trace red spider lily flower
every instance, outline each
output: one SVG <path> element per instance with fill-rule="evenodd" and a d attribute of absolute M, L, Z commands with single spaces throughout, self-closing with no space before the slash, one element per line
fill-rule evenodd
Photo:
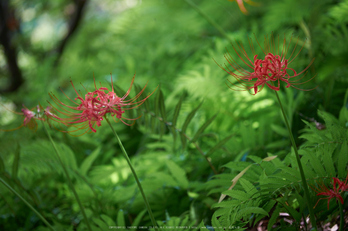
<path fill-rule="evenodd" d="M 348 178 L 348 174 L 345 181 L 346 182 L 341 181 L 337 178 L 333 178 L 334 180 L 334 185 L 338 184 L 338 189 L 342 191 L 342 192 L 344 191 L 348 191 L 348 183 L 347 185 Z"/>
<path fill-rule="evenodd" d="M 54 103 L 58 105 L 58 108 L 49 103 L 56 111 L 65 117 L 60 117 L 54 113 L 46 112 L 47 117 L 56 122 L 64 124 L 66 126 L 73 126 L 78 128 L 76 131 L 87 128 L 91 128 L 91 131 L 96 132 L 95 125 L 100 126 L 103 119 L 104 114 L 98 108 L 96 103 L 94 99 L 94 92 L 90 92 L 86 94 L 85 98 L 83 98 L 79 95 L 74 99 L 82 102 L 77 103 L 68 98 L 77 105 L 75 107 L 67 105 L 62 102 L 53 94 L 49 94 Z M 67 110 L 66 108 L 71 109 Z"/>
<path fill-rule="evenodd" d="M 255 35 L 256 41 L 264 53 L 264 59 L 258 59 L 259 55 L 255 53 L 254 46 L 251 37 L 249 40 L 249 44 L 254 57 L 250 59 L 242 43 L 236 43 L 237 48 L 232 44 L 234 50 L 239 58 L 251 71 L 247 70 L 238 64 L 231 54 L 227 52 L 224 56 L 228 63 L 235 70 L 230 70 L 228 66 L 225 63 L 225 68 L 218 64 L 222 69 L 235 78 L 240 85 L 237 85 L 229 81 L 232 85 L 242 90 L 249 90 L 253 89 L 255 94 L 261 91 L 266 84 L 271 90 L 280 91 L 280 81 L 285 82 L 287 88 L 292 87 L 300 90 L 304 90 L 296 87 L 296 85 L 304 84 L 314 78 L 315 76 L 304 82 L 299 82 L 306 74 L 307 69 L 310 67 L 314 60 L 313 58 L 309 65 L 304 70 L 297 72 L 289 66 L 298 55 L 299 55 L 305 44 L 304 42 L 298 52 L 295 52 L 298 45 L 299 39 L 296 40 L 295 46 L 291 53 L 289 48 L 292 40 L 291 36 L 288 46 L 284 36 L 281 51 L 279 51 L 280 42 L 279 41 L 279 35 L 276 42 L 272 33 L 271 38 L 265 37 L 264 40 L 264 47 L 261 46 Z M 291 56 L 287 57 L 289 52 Z"/>
<path fill-rule="evenodd" d="M 84 97 L 76 89 L 71 80 L 71 83 L 77 95 L 75 101 L 71 99 L 66 95 L 65 95 L 69 100 L 75 104 L 75 106 L 70 106 L 62 102 L 53 94 L 49 94 L 52 100 L 58 106 L 55 106 L 49 102 L 49 103 L 58 113 L 63 115 L 63 118 L 53 113 L 47 113 L 46 115 L 52 120 L 69 127 L 70 126 L 76 128 L 76 129 L 69 131 L 65 131 L 58 129 L 64 132 L 73 133 L 83 130 L 83 134 L 92 132 L 96 132 L 96 127 L 101 126 L 101 122 L 106 115 L 110 114 L 116 123 L 119 121 L 129 126 L 133 125 L 125 121 L 134 121 L 139 118 L 127 118 L 123 116 L 126 110 L 131 110 L 141 105 L 149 97 L 153 94 L 153 92 L 143 99 L 138 101 L 136 101 L 144 91 L 147 85 L 133 98 L 126 100 L 130 92 L 134 82 L 135 74 L 132 79 L 130 87 L 123 97 L 119 97 L 114 91 L 112 77 L 111 78 L 111 84 L 112 88 L 110 92 L 108 88 L 104 87 L 97 88 L 96 84 L 94 83 L 95 90 L 91 92 L 87 92 Z"/>
<path fill-rule="evenodd" d="M 314 207 L 316 207 L 316 206 L 320 200 L 324 199 L 328 199 L 328 204 L 327 206 L 329 210 L 329 204 L 331 199 L 336 198 L 337 201 L 341 202 L 342 205 L 344 202 L 342 196 L 341 197 L 342 192 L 347 191 L 347 184 L 342 182 L 337 178 L 333 178 L 333 189 L 331 189 L 327 188 L 324 184 L 321 184 L 319 189 L 317 188 L 314 190 L 317 192 L 317 196 L 324 195 L 322 196 L 327 196 L 327 197 L 319 199 Z M 335 186 L 338 184 L 338 187 Z"/>
<path fill-rule="evenodd" d="M 242 13 L 247 14 L 248 14 L 248 13 L 244 5 L 244 4 L 243 0 L 229 0 L 230 2 L 235 1 L 237 2 L 238 6 Z M 249 0 L 244 0 L 245 2 L 251 5 L 256 5 L 255 3 Z"/>
<path fill-rule="evenodd" d="M 7 130 L 0 129 L 0 131 L 13 131 L 19 129 L 23 127 L 27 127 L 32 130 L 35 131 L 37 130 L 37 125 L 38 127 L 36 120 L 40 120 L 45 121 L 45 120 L 43 117 L 43 111 L 42 107 L 38 105 L 35 107 L 31 109 L 26 108 L 23 104 L 23 108 L 21 109 L 22 113 L 16 112 L 9 109 L 3 105 L 2 106 L 6 108 L 6 110 L 10 111 L 15 114 L 19 115 L 24 116 L 24 118 L 23 122 L 19 127 Z M 49 111 L 49 109 L 46 110 Z M 36 113 L 35 111 L 36 108 Z"/>

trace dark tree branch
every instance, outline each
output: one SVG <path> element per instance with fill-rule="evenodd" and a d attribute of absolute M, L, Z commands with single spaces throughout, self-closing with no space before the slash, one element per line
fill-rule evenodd
<path fill-rule="evenodd" d="M 75 7 L 74 12 L 71 17 L 69 24 L 69 27 L 68 32 L 61 42 L 56 51 L 57 52 L 57 56 L 55 61 L 54 66 L 57 66 L 64 51 L 64 49 L 66 46 L 68 42 L 71 37 L 76 31 L 81 21 L 83 15 L 83 11 L 86 5 L 87 1 L 88 0 L 76 0 L 74 1 Z"/>
<path fill-rule="evenodd" d="M 3 48 L 5 57 L 7 62 L 8 69 L 10 82 L 8 86 L 4 88 L 0 85 L 0 93 L 16 91 L 23 83 L 24 81 L 21 70 L 18 65 L 17 56 L 17 50 L 12 41 L 12 34 L 19 29 L 19 23 L 15 16 L 14 11 L 9 4 L 9 0 L 0 0 L 0 44 Z M 74 10 L 70 18 L 68 31 L 65 37 L 61 41 L 55 51 L 56 57 L 54 64 L 54 66 L 57 66 L 68 42 L 77 30 L 81 22 L 83 16 L 83 12 L 85 7 L 88 0 L 74 0 Z"/>
<path fill-rule="evenodd" d="M 11 43 L 11 39 L 13 31 L 18 30 L 19 24 L 15 17 L 14 12 L 9 6 L 8 0 L 1 0 L 0 3 L 0 43 L 3 47 L 5 56 L 10 74 L 10 84 L 7 88 L 3 89 L 0 88 L 0 93 L 8 92 L 12 92 L 18 89 L 22 85 L 23 81 L 22 73 L 18 65 L 17 58 L 17 50 L 15 46 Z"/>

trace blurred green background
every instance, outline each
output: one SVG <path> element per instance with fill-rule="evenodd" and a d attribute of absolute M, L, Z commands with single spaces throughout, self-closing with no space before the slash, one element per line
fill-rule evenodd
<path fill-rule="evenodd" d="M 5 0 L 1 3 L 0 92 L 0 103 L 19 113 L 23 103 L 27 108 L 33 108 L 39 103 L 46 107 L 49 92 L 53 92 L 58 98 L 65 99 L 59 88 L 73 99 L 76 95 L 70 81 L 83 92 L 81 84 L 88 89 L 93 89 L 93 77 L 104 86 L 110 86 L 110 72 L 115 85 L 124 90 L 128 90 L 132 77 L 136 73 L 135 83 L 142 88 L 147 82 L 146 95 L 160 86 L 154 95 L 149 98 L 147 107 L 137 111 L 144 116 L 132 128 L 119 123 L 115 126 L 140 175 L 157 220 L 166 220 L 186 214 L 196 225 L 202 220 L 209 225 L 212 212 L 210 207 L 220 194 L 207 194 L 204 184 L 214 173 L 193 141 L 186 146 L 170 133 L 170 126 L 155 118 L 164 117 L 158 111 L 156 103 L 161 101 L 157 92 L 163 91 L 164 103 L 170 121 L 181 97 L 183 101 L 176 128 L 182 129 L 188 114 L 202 102 L 202 106 L 196 112 L 186 131 L 187 136 L 193 138 L 201 126 L 217 113 L 216 117 L 200 136 L 196 143 L 206 153 L 226 137 L 234 136 L 208 157 L 219 173 L 225 172 L 223 165 L 230 161 L 245 161 L 247 155 L 255 155 L 264 158 L 269 151 L 283 157 L 291 148 L 274 93 L 266 89 L 254 96 L 246 92 L 231 91 L 226 85 L 227 79 L 233 80 L 214 61 L 220 64 L 226 63 L 224 56 L 226 48 L 234 55 L 230 42 L 243 42 L 245 49 L 250 52 L 248 38 L 258 38 L 262 45 L 263 37 L 272 34 L 281 38 L 286 37 L 292 48 L 299 37 L 299 45 L 306 43 L 303 49 L 292 64 L 294 69 L 301 71 L 315 58 L 306 78 L 315 77 L 312 81 L 304 85 L 303 89 L 316 89 L 306 92 L 282 86 L 281 96 L 292 125 L 293 132 L 298 138 L 305 126 L 301 119 L 323 123 L 316 113 L 318 109 L 328 112 L 337 118 L 344 103 L 347 88 L 348 34 L 348 1 L 312 0 L 255 0 L 255 5 L 244 4 L 249 14 L 243 14 L 235 1 L 219 0 L 129 0 L 75 1 Z M 131 224 L 144 207 L 131 175 L 108 126 L 101 126 L 95 134 L 74 137 L 52 130 L 52 135 L 63 151 L 65 160 L 76 182 L 77 188 L 89 215 L 93 217 L 105 214 L 113 219 L 122 211 L 126 224 Z M 57 163 L 48 140 L 39 122 L 36 134 L 26 128 L 10 132 L 0 132 L 0 154 L 3 164 L 2 175 L 33 204 L 52 222 L 63 229 L 79 227 L 82 217 Z M 8 230 L 34 230 L 42 225 L 36 216 L 3 186 L 1 192 L 0 226 Z M 20 125 L 24 119 L 1 107 L 0 112 L 0 129 L 10 129 Z M 175 171 L 170 170 L 172 165 L 179 166 L 184 172 L 188 185 L 175 178 Z M 146 214 L 140 224 L 150 224 Z M 14 163 L 19 163 L 15 171 Z M 298 144 L 304 141 L 297 138 Z"/>

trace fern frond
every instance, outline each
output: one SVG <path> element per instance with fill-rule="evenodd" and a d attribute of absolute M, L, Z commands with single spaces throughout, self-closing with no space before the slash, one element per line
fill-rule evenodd
<path fill-rule="evenodd" d="M 347 22 L 348 6 L 348 1 L 346 0 L 344 0 L 338 3 L 338 4 L 334 6 L 329 9 L 329 15 L 339 22 Z"/>

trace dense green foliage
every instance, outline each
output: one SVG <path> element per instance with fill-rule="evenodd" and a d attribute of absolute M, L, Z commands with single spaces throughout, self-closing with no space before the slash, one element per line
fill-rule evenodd
<path fill-rule="evenodd" d="M 297 70 L 302 70 L 315 58 L 305 78 L 316 77 L 299 88 L 315 90 L 305 91 L 282 87 L 279 93 L 296 139 L 310 190 L 313 205 L 319 200 L 315 189 L 321 181 L 329 186 L 333 176 L 344 181 L 348 172 L 348 80 L 347 75 L 348 1 L 308 0 L 255 1 L 255 6 L 245 4 L 249 14 L 245 16 L 239 9 L 237 3 L 224 0 L 211 1 L 157 0 L 143 0 L 91 1 L 87 3 L 81 24 L 66 46 L 58 62 L 56 49 L 68 26 L 66 19 L 72 6 L 69 1 L 12 0 L 11 4 L 21 22 L 20 30 L 14 33 L 12 42 L 18 48 L 18 61 L 25 82 L 16 92 L 0 94 L 0 103 L 19 112 L 22 104 L 31 109 L 39 103 L 45 107 L 50 99 L 47 93 L 52 92 L 63 101 L 65 97 L 60 88 L 73 100 L 76 95 L 70 83 L 70 78 L 81 92 L 94 89 L 93 78 L 104 85 L 109 85 L 111 72 L 116 92 L 126 92 L 136 71 L 135 85 L 131 93 L 132 97 L 148 83 L 144 97 L 158 87 L 155 93 L 134 111 L 127 111 L 129 119 L 142 115 L 131 128 L 121 123 L 113 123 L 138 174 L 158 224 L 164 226 L 231 227 L 235 230 L 244 230 L 257 225 L 260 220 L 268 220 L 268 230 L 299 230 L 304 217 L 308 216 L 300 175 L 290 140 L 273 91 L 266 87 L 260 93 L 253 95 L 246 91 L 233 91 L 226 86 L 227 79 L 234 80 L 216 64 L 227 63 L 223 56 L 227 50 L 234 55 L 230 42 L 243 42 L 246 52 L 250 52 L 248 38 L 258 38 L 262 44 L 263 37 L 271 34 L 294 38 L 289 46 L 306 44 L 291 66 Z M 105 230 L 112 226 L 151 226 L 150 220 L 133 176 L 109 127 L 104 122 L 97 132 L 76 137 L 51 129 L 50 133 L 58 147 L 94 230 Z M 86 225 L 57 158 L 40 121 L 36 133 L 26 127 L 10 132 L 0 131 L 0 176 L 31 204 L 58 230 L 85 230 Z M 0 230 L 50 230 L 16 195 L 0 184 Z M 314 209 L 318 225 L 337 222 L 339 208 L 336 200 L 332 200 L 328 211 L 326 200 L 321 200 Z M 22 117 L 0 107 L 0 129 L 17 128 L 23 121 Z M 0 84 L 5 87 L 10 77 L 3 51 L 0 55 Z M 292 224 L 285 221 L 278 213 L 288 213 Z M 346 192 L 343 197 L 346 215 L 348 203 Z M 219 204 L 221 194 L 227 195 Z M 199 11 L 187 2 L 196 4 Z M 255 50 L 261 51 L 255 42 Z"/>

